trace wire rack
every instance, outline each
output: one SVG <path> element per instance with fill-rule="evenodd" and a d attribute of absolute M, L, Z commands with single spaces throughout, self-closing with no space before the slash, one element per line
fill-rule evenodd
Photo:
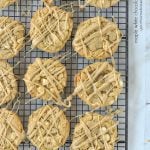
<path fill-rule="evenodd" d="M 86 60 L 78 55 L 73 55 L 74 52 L 72 46 L 72 42 L 77 26 L 80 22 L 89 18 L 94 17 L 100 15 L 105 17 L 111 20 L 113 15 L 114 18 L 115 16 L 115 20 L 124 35 L 117 52 L 115 53 L 114 57 L 116 61 L 116 67 L 118 71 L 122 74 L 122 78 L 124 82 L 124 87 L 122 92 L 119 97 L 117 102 L 111 106 L 114 110 L 116 108 L 120 108 L 125 111 L 114 118 L 120 122 L 118 127 L 118 131 L 120 140 L 115 147 L 116 150 L 127 150 L 128 123 L 128 63 L 128 0 L 121 0 L 118 4 L 108 9 L 99 10 L 93 7 L 86 7 L 84 11 L 79 11 L 79 9 L 75 7 L 74 18 L 73 16 L 74 22 L 74 29 L 71 37 L 64 48 L 59 54 L 66 52 L 70 51 L 72 56 L 67 59 L 64 59 L 62 62 L 66 67 L 68 74 L 67 88 L 66 88 L 63 96 L 66 97 L 72 92 L 74 88 L 73 83 L 73 78 L 76 73 L 84 67 L 94 62 Z M 40 0 L 19 0 L 18 5 L 18 8 L 16 4 L 15 4 L 1 11 L 1 16 L 8 16 L 14 19 L 19 20 L 26 26 L 26 34 L 28 34 L 29 29 L 30 25 L 30 21 L 33 14 L 38 8 L 43 6 Z M 36 57 L 48 58 L 52 57 L 58 54 L 50 54 L 37 49 L 26 55 L 26 58 L 24 58 L 25 53 L 30 49 L 31 43 L 27 43 L 24 48 L 17 56 L 10 60 L 8 60 L 13 66 L 19 61 L 23 62 L 14 68 L 14 73 L 19 76 L 23 78 L 25 72 L 29 64 L 33 62 Z M 23 123 L 25 130 L 27 129 L 28 118 L 31 113 L 38 108 L 46 103 L 39 100 L 32 101 L 27 104 L 24 103 L 31 99 L 30 95 L 26 94 L 26 88 L 24 83 L 21 79 L 18 82 L 19 91 L 21 94 L 21 102 L 18 113 Z M 84 103 L 77 97 L 74 97 L 72 107 L 68 110 L 67 110 L 66 114 L 69 120 L 78 115 L 80 115 L 90 110 L 88 106 Z M 71 130 L 70 137 L 67 141 L 63 148 L 59 148 L 62 150 L 68 150 L 71 143 L 71 137 L 73 132 L 74 126 L 78 121 L 78 119 L 74 119 L 71 123 Z M 18 150 L 36 150 L 36 148 L 27 140 L 21 144 Z M 60 6 L 64 4 L 73 2 L 77 3 L 77 1 L 65 0 L 56 0 L 55 4 Z M 106 110 L 110 107 L 106 107 L 108 108 L 101 109 L 97 112 L 104 114 Z M 67 9 L 69 10 L 69 6 Z M 110 61 L 109 59 L 106 61 Z"/>

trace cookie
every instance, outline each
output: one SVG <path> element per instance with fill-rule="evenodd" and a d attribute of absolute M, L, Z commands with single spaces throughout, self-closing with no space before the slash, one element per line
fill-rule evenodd
<path fill-rule="evenodd" d="M 111 57 L 114 52 L 116 52 L 120 41 L 121 41 L 122 36 L 121 31 L 120 31 L 115 23 L 110 21 L 105 18 L 101 17 L 94 17 L 96 18 L 92 18 L 80 23 L 80 25 L 79 25 L 73 41 L 73 44 L 74 50 L 82 56 L 88 59 L 102 59 L 106 58 Z"/>
<path fill-rule="evenodd" d="M 119 0 L 86 0 L 86 3 L 92 6 L 94 6 L 98 8 L 102 8 L 100 9 L 104 8 L 108 8 L 112 6 L 113 6 L 119 2 Z"/>
<path fill-rule="evenodd" d="M 40 150 L 54 150 L 59 148 L 59 147 L 64 145 L 69 135 L 70 127 L 69 123 L 64 114 L 64 112 L 57 107 L 52 106 L 50 105 L 46 105 L 33 112 L 29 118 L 28 128 L 27 135 L 28 138 L 34 146 L 35 146 Z"/>
<path fill-rule="evenodd" d="M 69 38 L 70 38 L 73 26 L 73 22 L 71 18 L 71 13 L 63 10 L 56 6 L 53 6 L 49 7 L 45 7 L 36 11 L 34 15 L 31 20 L 30 35 L 32 42 L 32 48 L 38 48 L 47 52 L 53 53 L 61 50 L 65 45 L 65 44 Z"/>
<path fill-rule="evenodd" d="M 24 44 L 24 38 L 25 40 L 24 35 L 25 31 L 24 27 L 21 22 L 14 20 L 8 17 L 0 17 L 0 59 L 8 59 L 13 57 L 17 55 L 19 51 L 23 48 Z"/>
<path fill-rule="evenodd" d="M 15 97 L 17 93 L 18 89 L 18 88 L 15 76 L 14 77 L 13 69 L 8 63 L 4 61 L 0 61 L 0 105 L 1 105 L 13 100 Z"/>
<path fill-rule="evenodd" d="M 40 98 L 40 99 L 49 101 L 52 100 L 56 103 L 60 104 L 61 106 L 61 98 L 60 94 L 62 93 L 67 82 L 67 73 L 64 65 L 61 64 L 58 60 L 52 59 L 45 59 L 37 58 L 34 63 L 29 65 L 27 71 L 25 75 L 24 80 L 26 84 L 28 92 L 30 93 L 32 97 L 36 98 Z"/>
<path fill-rule="evenodd" d="M 43 3 L 47 6 L 51 6 L 53 4 L 53 0 L 42 0 Z"/>
<path fill-rule="evenodd" d="M 8 109 L 2 108 L 4 109 L 0 109 L 0 140 L 1 138 L 0 143 L 0 149 L 3 150 L 17 150 L 20 143 L 24 140 L 25 136 L 25 133 L 20 119 L 14 112 L 10 111 L 6 110 Z"/>
<path fill-rule="evenodd" d="M 117 99 L 120 93 L 123 86 L 123 81 L 121 80 L 120 73 L 116 71 L 114 67 L 110 64 L 107 62 L 97 62 L 95 63 L 90 65 L 86 67 L 77 74 L 74 79 L 74 83 L 76 88 L 77 94 L 83 101 L 93 108 L 98 108 L 108 106 L 113 104 Z"/>
<path fill-rule="evenodd" d="M 0 0 L 0 8 L 4 8 L 16 2 L 16 0 Z"/>
<path fill-rule="evenodd" d="M 79 119 L 79 123 L 75 126 L 73 137 L 73 140 L 71 146 L 71 150 L 114 150 L 114 146 L 118 139 L 117 132 L 117 124 L 119 124 L 115 121 L 109 116 L 103 116 L 96 113 L 87 113 L 87 114 Z"/>

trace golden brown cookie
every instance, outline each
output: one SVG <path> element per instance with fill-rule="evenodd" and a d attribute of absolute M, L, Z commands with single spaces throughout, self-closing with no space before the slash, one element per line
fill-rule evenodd
<path fill-rule="evenodd" d="M 113 104 L 117 99 L 120 93 L 123 86 L 123 81 L 121 80 L 120 73 L 116 71 L 114 67 L 110 64 L 107 62 L 97 62 L 95 63 L 90 65 L 86 67 L 77 74 L 74 79 L 74 83 L 76 88 L 77 94 L 80 98 L 90 106 L 93 108 L 98 108 L 108 106 Z"/>
<path fill-rule="evenodd" d="M 60 105 L 61 105 L 61 97 L 60 95 L 63 91 L 67 81 L 67 75 L 66 71 L 65 66 L 61 64 L 58 60 L 52 59 L 45 59 L 37 58 L 33 64 L 30 64 L 24 78 L 24 80 L 26 84 L 28 92 L 30 93 L 32 97 L 37 98 L 41 98 L 39 99 L 50 101 L 52 100 Z"/>
<path fill-rule="evenodd" d="M 76 52 L 80 54 L 82 56 L 87 58 L 88 59 L 102 59 L 106 58 L 111 57 L 114 52 L 116 52 L 117 49 L 122 37 L 121 31 L 120 31 L 115 23 L 110 21 L 105 18 L 101 17 L 96 17 L 87 20 L 79 24 L 75 37 L 73 41 L 73 46 Z"/>
<path fill-rule="evenodd" d="M 40 150 L 55 150 L 64 145 L 69 135 L 70 127 L 69 123 L 64 114 L 64 112 L 57 107 L 52 106 L 50 105 L 46 105 L 33 112 L 29 118 L 29 121 L 27 135 L 28 138 L 34 146 L 35 146 Z"/>
<path fill-rule="evenodd" d="M 23 24 L 18 21 L 10 19 L 12 18 L 6 17 L 0 17 L 0 59 L 8 59 L 13 57 L 17 55 L 19 51 L 23 48 L 24 44 L 24 36 L 25 30 Z"/>
<path fill-rule="evenodd" d="M 17 93 L 18 88 L 17 85 L 16 79 L 13 72 L 13 68 L 6 62 L 4 61 L 0 61 L 0 105 L 4 104 L 14 99 Z"/>
<path fill-rule="evenodd" d="M 71 146 L 71 150 L 114 150 L 114 146 L 118 139 L 117 132 L 117 122 L 113 120 L 111 116 L 103 116 L 96 113 L 87 113 L 87 114 L 79 119 L 79 123 L 75 126 L 73 137 L 73 140 Z"/>
<path fill-rule="evenodd" d="M 73 22 L 71 18 L 71 13 L 63 10 L 56 6 L 51 6 L 53 7 L 47 7 L 37 10 L 31 20 L 30 37 L 31 35 L 32 44 L 32 48 L 34 48 L 36 47 L 45 51 L 52 53 L 56 52 L 62 49 L 69 38 L 70 38 L 73 26 Z"/>
<path fill-rule="evenodd" d="M 1 138 L 0 143 L 0 149 L 3 150 L 18 150 L 18 148 L 19 144 L 23 141 L 25 137 L 25 133 L 20 119 L 15 113 L 4 108 L 5 109 L 0 109 L 0 140 Z"/>
<path fill-rule="evenodd" d="M 17 1 L 15 0 L 0 0 L 0 8 L 4 8 L 14 3 L 15 2 Z"/>
<path fill-rule="evenodd" d="M 90 6 L 94 6 L 100 8 L 108 8 L 115 5 L 115 4 L 119 2 L 119 0 L 86 0 L 86 3 L 92 5 Z"/>

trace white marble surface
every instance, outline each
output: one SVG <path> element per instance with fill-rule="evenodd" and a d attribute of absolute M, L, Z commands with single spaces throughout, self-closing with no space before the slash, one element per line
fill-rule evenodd
<path fill-rule="evenodd" d="M 138 43 L 134 43 L 135 38 L 134 29 L 134 18 L 131 17 L 134 15 L 132 15 L 135 10 L 134 8 L 136 0 L 131 0 L 129 3 L 129 8 L 130 12 L 129 14 L 130 18 L 129 25 L 129 57 L 129 150 L 150 150 L 150 143 L 146 141 L 150 139 L 150 87 L 150 0 L 137 0 L 140 7 L 141 4 L 143 9 L 142 11 L 143 15 L 142 21 L 143 29 L 143 30 L 139 32 L 139 39 Z"/>

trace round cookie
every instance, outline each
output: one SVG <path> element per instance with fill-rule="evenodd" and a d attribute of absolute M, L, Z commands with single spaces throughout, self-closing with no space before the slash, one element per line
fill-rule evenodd
<path fill-rule="evenodd" d="M 101 17 L 96 17 L 87 20 L 83 22 L 79 25 L 73 41 L 73 46 L 76 52 L 80 54 L 82 56 L 88 59 L 102 59 L 106 58 L 111 57 L 113 53 L 117 50 L 119 43 L 121 40 L 122 36 L 121 32 L 118 28 L 116 24 L 110 21 L 105 18 Z"/>
<path fill-rule="evenodd" d="M 70 126 L 70 125 L 64 114 L 64 112 L 57 107 L 52 106 L 50 105 L 46 105 L 33 112 L 29 118 L 29 121 L 27 135 L 28 138 L 34 146 L 35 146 L 40 150 L 53 150 L 57 149 L 65 144 L 66 141 L 68 136 L 69 136 Z"/>
<path fill-rule="evenodd" d="M 0 59 L 8 59 L 13 57 L 17 55 L 20 50 L 21 50 L 24 45 L 24 38 L 25 40 L 24 36 L 25 30 L 23 24 L 18 21 L 10 19 L 12 18 L 6 17 L 0 17 Z"/>
<path fill-rule="evenodd" d="M 24 140 L 25 136 L 25 132 L 24 132 L 22 124 L 20 119 L 14 112 L 10 111 L 6 110 L 8 109 L 2 108 L 4 109 L 0 109 L 0 140 L 1 138 L 0 143 L 0 149 L 3 150 L 17 150 L 20 143 Z"/>
<path fill-rule="evenodd" d="M 4 61 L 0 61 L 0 105 L 4 104 L 14 99 L 17 93 L 18 89 L 18 88 L 15 76 L 14 77 L 13 69 L 8 63 Z"/>
<path fill-rule="evenodd" d="M 102 9 L 103 8 L 108 8 L 114 5 L 120 1 L 118 0 L 86 0 L 86 3 L 92 5 L 90 6 L 94 6 Z"/>
<path fill-rule="evenodd" d="M 67 73 L 64 65 L 61 64 L 58 60 L 52 59 L 45 59 L 37 58 L 33 64 L 30 64 L 24 78 L 24 80 L 26 84 L 28 92 L 30 93 L 32 97 L 36 98 L 40 98 L 40 99 L 49 101 L 52 100 L 60 105 L 61 105 L 61 98 L 60 94 L 62 93 L 67 82 Z"/>
<path fill-rule="evenodd" d="M 0 0 L 0 8 L 4 8 L 14 3 L 15 2 L 17 1 L 15 0 Z"/>
<path fill-rule="evenodd" d="M 103 116 L 96 113 L 87 113 L 87 114 L 79 119 L 79 123 L 75 126 L 73 137 L 73 140 L 71 146 L 71 150 L 114 150 L 114 146 L 118 139 L 117 134 L 117 122 L 113 120 L 111 116 Z"/>
<path fill-rule="evenodd" d="M 77 74 L 74 79 L 74 83 L 76 88 L 77 94 L 80 98 L 90 106 L 93 108 L 98 108 L 108 106 L 113 104 L 117 99 L 117 98 L 119 95 L 123 86 L 123 81 L 121 80 L 120 73 L 116 71 L 114 67 L 110 64 L 107 62 L 97 62 L 95 63 L 90 65 L 86 67 Z"/>
<path fill-rule="evenodd" d="M 34 15 L 31 20 L 30 35 L 32 42 L 32 48 L 34 48 L 36 47 L 43 50 L 47 52 L 53 53 L 61 50 L 65 45 L 65 44 L 69 38 L 70 38 L 73 26 L 73 22 L 71 18 L 71 16 L 72 14 L 63 10 L 56 6 L 52 6 L 50 7 L 45 7 L 36 11 Z"/>

